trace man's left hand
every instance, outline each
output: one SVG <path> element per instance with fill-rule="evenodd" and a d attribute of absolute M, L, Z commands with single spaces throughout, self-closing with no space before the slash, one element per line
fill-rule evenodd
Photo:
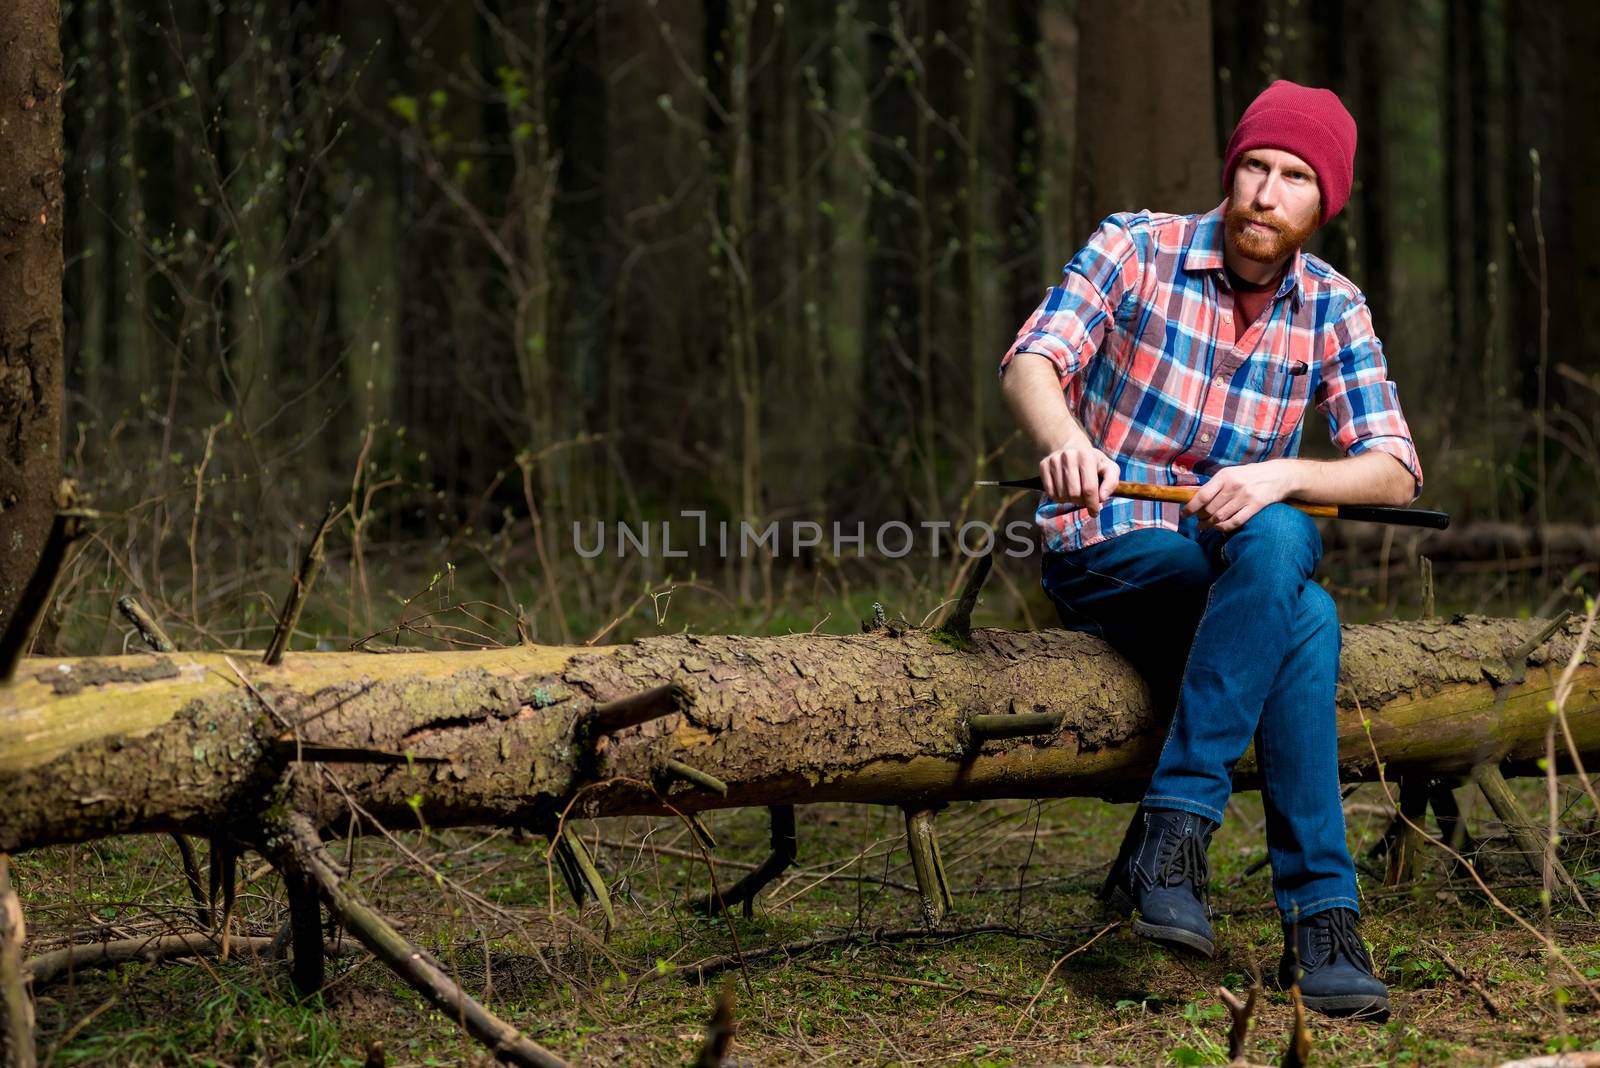
<path fill-rule="evenodd" d="M 1213 528 L 1227 532 L 1237 530 L 1249 519 L 1267 505 L 1283 500 L 1292 495 L 1292 486 L 1287 465 L 1281 460 L 1270 460 L 1259 463 L 1224 468 L 1203 485 L 1183 508 L 1185 514 L 1198 516 L 1202 528 Z"/>

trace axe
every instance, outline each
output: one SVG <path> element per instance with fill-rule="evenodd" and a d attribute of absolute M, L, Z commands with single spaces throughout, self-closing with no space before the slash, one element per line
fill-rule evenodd
<path fill-rule="evenodd" d="M 1283 502 L 1313 517 L 1340 519 L 1421 527 L 1442 530 L 1448 527 L 1449 515 L 1444 512 L 1403 507 L 1317 504 L 1290 500 Z M 1170 486 L 1128 482 L 1119 482 L 1112 496 L 1160 502 L 1187 503 L 1199 488 L 1192 486 Z M 1031 478 L 1007 480 L 979 480 L 975 484 L 981 486 L 1043 490 L 1042 478 L 1036 476 Z"/>

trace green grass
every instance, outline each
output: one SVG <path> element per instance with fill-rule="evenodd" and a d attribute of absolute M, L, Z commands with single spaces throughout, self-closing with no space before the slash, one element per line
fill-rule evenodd
<path fill-rule="evenodd" d="M 819 805 L 799 810 L 799 865 L 767 890 L 750 918 L 729 917 L 742 950 L 854 930 L 857 940 L 799 956 L 766 958 L 725 974 L 736 985 L 737 1051 L 747 1064 L 1224 1064 L 1228 1024 L 1215 988 L 1245 989 L 1253 972 L 1273 970 L 1282 944 L 1266 871 L 1244 875 L 1262 850 L 1259 797 L 1243 794 L 1212 847 L 1220 952 L 1213 962 L 1176 958 L 1118 928 L 1047 973 L 1107 921 L 1091 897 L 1130 808 L 1083 800 L 957 804 L 940 815 L 941 844 L 958 902 L 949 925 L 1012 924 L 1032 937 L 985 935 L 938 941 L 875 942 L 873 931 L 915 926 L 918 909 L 898 811 L 873 806 Z M 650 971 L 733 952 L 727 919 L 693 917 L 681 905 L 709 885 L 701 862 L 649 849 L 695 851 L 684 829 L 671 821 L 632 819 L 581 825 L 612 887 L 620 923 L 610 932 L 593 904 L 578 913 L 559 884 L 552 913 L 542 840 L 460 832 L 403 836 L 454 882 L 442 890 L 376 839 L 361 842 L 355 863 L 364 894 L 457 972 L 465 986 L 541 1043 L 581 1064 L 690 1064 L 718 990 L 676 978 L 640 983 Z M 330 961 L 326 992 L 306 1004 L 290 996 L 282 964 L 251 959 L 125 965 L 111 972 L 86 972 L 41 992 L 39 1043 L 61 1065 L 360 1065 L 369 1041 L 383 1039 L 392 1065 L 489 1064 L 488 1055 L 379 965 L 360 952 Z M 1529 936 L 1430 856 L 1414 888 L 1387 891 L 1364 875 L 1365 933 L 1394 996 L 1395 1018 L 1382 1025 L 1313 1019 L 1317 1065 L 1474 1065 L 1595 1042 L 1600 1020 L 1570 977 L 1562 1006 L 1560 969 Z M 170 842 L 153 836 L 42 850 L 15 860 L 36 947 L 105 924 L 127 933 L 183 923 L 186 897 Z M 1491 838 L 1479 864 L 1507 905 L 1543 925 L 1538 889 L 1502 841 Z M 765 852 L 765 813 L 741 810 L 710 815 L 720 859 L 754 862 Z M 1549 922 L 1558 943 L 1587 978 L 1600 978 L 1600 925 L 1578 910 L 1556 910 Z M 1254 1060 L 1274 1063 L 1285 1045 L 1291 1010 L 1281 993 L 1265 994 L 1248 1047 Z M 239 931 L 271 934 L 282 918 L 281 892 L 269 874 L 243 890 Z M 1566 848 L 1580 878 L 1595 882 L 1595 854 L 1584 850 L 1596 828 L 1586 800 L 1572 799 Z M 1440 946 L 1504 1008 L 1500 1020 L 1438 958 Z M 1360 857 L 1383 826 L 1360 807 L 1350 819 L 1351 845 Z M 1467 805 L 1478 832 L 1495 831 L 1482 805 Z M 1381 800 L 1379 787 L 1363 787 L 1351 801 L 1361 807 Z M 722 867 L 724 886 L 743 871 Z"/>

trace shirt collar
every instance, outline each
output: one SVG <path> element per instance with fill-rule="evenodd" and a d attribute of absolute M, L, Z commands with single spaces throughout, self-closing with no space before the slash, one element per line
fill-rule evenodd
<path fill-rule="evenodd" d="M 1185 270 L 1223 272 L 1225 261 L 1223 252 L 1224 216 L 1228 201 L 1225 199 L 1211 211 L 1194 217 L 1195 223 L 1182 259 Z M 1279 288 L 1274 295 L 1275 300 L 1288 296 L 1292 297 L 1294 307 L 1297 311 L 1303 300 L 1302 280 L 1304 256 L 1301 249 L 1296 249 L 1292 255 Z"/>

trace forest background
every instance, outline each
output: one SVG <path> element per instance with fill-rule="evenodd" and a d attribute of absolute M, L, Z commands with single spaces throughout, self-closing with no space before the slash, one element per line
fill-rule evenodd
<path fill-rule="evenodd" d="M 326 565 L 291 641 L 296 650 L 618 641 L 666 631 L 854 631 L 874 613 L 931 621 L 965 578 L 952 533 L 966 520 L 1027 521 L 1033 497 L 972 488 L 973 480 L 1035 473 L 996 388 L 998 356 L 1100 218 L 1115 210 L 1206 211 L 1220 201 L 1220 150 L 1247 101 L 1278 76 L 1338 91 L 1361 129 L 1351 204 L 1311 245 L 1366 292 L 1428 474 L 1423 504 L 1454 515 L 1448 536 L 1329 524 L 1323 579 L 1349 622 L 1461 611 L 1547 616 L 1578 605 L 1600 569 L 1600 197 L 1600 16 L 1579 0 L 1391 3 L 1167 0 L 632 0 L 245 2 L 238 0 L 61 0 L 65 131 L 63 469 L 99 516 L 66 567 L 33 651 L 99 656 L 140 647 L 115 603 L 134 596 L 185 651 L 264 647 L 310 534 L 332 509 Z M 1255 795 L 1239 795 L 1214 854 L 1229 953 L 1191 972 L 1099 923 L 1089 898 L 1127 815 L 1096 800 L 962 803 L 941 817 L 961 918 L 1012 932 L 908 947 L 852 944 L 825 960 L 783 961 L 743 974 L 740 1048 L 779 1063 L 867 1061 L 1221 1063 L 1219 984 L 1242 990 L 1276 949 Z M 711 867 L 693 837 L 669 820 L 583 822 L 622 921 L 559 905 L 547 852 L 505 832 L 400 831 L 350 862 L 365 891 L 531 1034 L 577 1060 L 685 1063 L 698 1047 L 711 996 L 699 986 L 616 979 L 753 945 L 906 925 L 914 898 L 900 815 L 881 805 L 803 806 L 800 861 L 749 916 L 693 921 L 682 908 Z M 1568 1007 L 1572 989 L 1600 977 L 1595 920 L 1540 896 L 1499 826 L 1469 797 L 1480 868 L 1509 903 L 1567 948 L 1581 975 L 1564 974 L 1430 852 L 1418 881 L 1379 889 L 1393 797 L 1367 784 L 1346 801 L 1380 968 L 1402 1007 L 1387 1026 L 1317 1024 L 1322 1063 L 1490 1063 L 1531 1050 L 1594 1047 L 1589 1003 Z M 59 1063 L 360 1063 L 376 1037 L 403 1063 L 455 1063 L 482 1055 L 367 959 L 342 972 L 318 1006 L 293 1002 L 277 964 L 131 965 L 40 998 L 41 1043 Z M 37 948 L 119 931 L 155 935 L 188 922 L 181 863 L 167 839 L 148 836 L 37 850 L 15 858 Z M 684 543 L 686 509 L 716 523 L 865 525 L 865 550 L 723 554 Z M 1586 888 L 1600 889 L 1595 814 L 1575 780 L 1549 778 L 1547 841 Z M 1031 561 L 1000 558 L 974 619 L 985 626 L 1052 626 Z M 765 813 L 738 809 L 708 818 L 725 878 L 766 855 Z M 687 557 L 575 551 L 614 522 L 674 526 Z M 285 916 L 283 889 L 264 867 L 243 882 L 238 929 L 269 940 Z M 949 522 L 939 555 L 876 553 L 873 529 Z M 1256 1054 L 1277 1055 L 1291 1012 L 1281 997 L 1263 1004 Z M 1330 455 L 1314 412 L 1305 451 Z"/>
<path fill-rule="evenodd" d="M 867 523 L 1028 517 L 1032 501 L 973 494 L 971 480 L 1035 471 L 997 396 L 997 356 L 1098 220 L 1113 210 L 1206 211 L 1220 200 L 1219 151 L 1245 103 L 1277 76 L 1334 88 L 1360 124 L 1352 204 L 1312 244 L 1366 292 L 1425 461 L 1427 505 L 1473 520 L 1593 523 L 1600 452 L 1600 213 L 1596 83 L 1581 74 L 1600 52 L 1595 15 L 1582 2 L 1350 4 L 982 0 L 910 3 L 490 2 L 203 3 L 196 0 L 68 0 L 62 7 L 66 87 L 66 470 L 112 519 L 72 568 L 40 646 L 92 654 L 123 646 L 113 601 L 133 592 L 188 646 L 261 644 L 294 559 L 330 501 L 345 506 L 328 541 L 329 571 L 297 642 L 341 643 L 393 626 L 392 639 L 559 640 L 657 629 L 668 588 L 681 626 L 852 629 L 877 599 L 917 622 L 954 590 L 952 543 L 898 560 L 821 549 L 786 555 L 580 556 L 573 524 L 658 522 L 703 509 L 710 521 Z M 1544 559 L 1507 559 L 1503 548 L 1439 581 L 1446 606 L 1515 613 L 1550 590 Z M 1349 618 L 1380 616 L 1417 597 L 1415 540 L 1404 545 L 1330 564 Z M 1010 563 L 982 610 L 998 621 L 1049 625 L 1030 561 Z M 447 604 L 486 601 L 464 633 L 410 628 L 405 602 L 431 583 Z M 1327 454 L 1320 415 L 1310 415 L 1306 451 Z"/>

